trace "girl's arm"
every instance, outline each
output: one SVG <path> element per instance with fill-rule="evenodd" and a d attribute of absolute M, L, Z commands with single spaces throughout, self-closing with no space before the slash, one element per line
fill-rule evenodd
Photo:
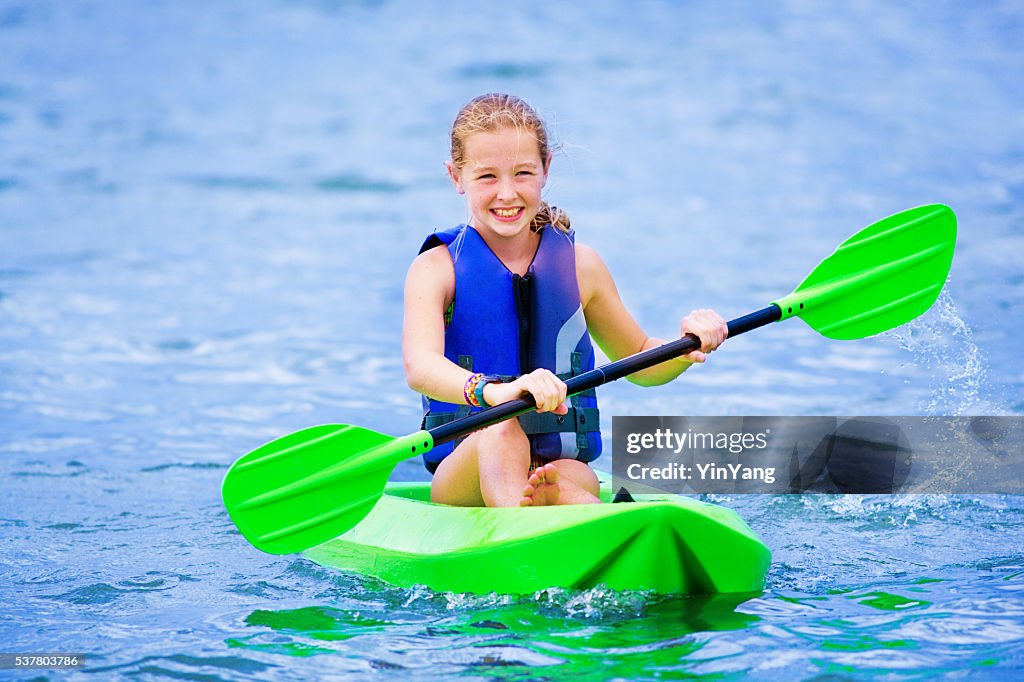
<path fill-rule="evenodd" d="M 463 388 L 473 374 L 447 359 L 444 354 L 444 314 L 454 298 L 455 286 L 454 268 L 448 250 L 443 248 L 434 248 L 416 257 L 409 269 L 404 288 L 403 361 L 407 384 L 414 390 L 429 397 L 449 403 L 465 404 Z M 484 398 L 490 406 L 503 403 L 529 393 L 534 396 L 539 411 L 551 411 L 562 414 L 567 412 L 565 385 L 547 370 L 540 369 L 530 373 L 508 384 L 487 384 L 484 389 Z"/>
<path fill-rule="evenodd" d="M 612 361 L 665 344 L 664 340 L 647 336 L 623 303 L 609 271 L 597 253 L 590 247 L 576 243 L 576 262 L 580 293 L 589 332 L 596 343 Z M 627 376 L 629 381 L 642 386 L 660 385 L 673 380 L 695 362 L 704 362 L 707 354 L 718 347 L 727 336 L 727 325 L 722 317 L 710 310 L 697 310 L 684 317 L 681 323 L 681 334 L 694 333 L 702 340 L 701 349 Z"/>
<path fill-rule="evenodd" d="M 448 360 L 444 355 L 444 314 L 454 297 L 455 281 L 454 269 L 448 250 L 435 247 L 417 256 L 408 270 L 404 291 L 404 311 L 402 344 L 405 375 L 408 385 L 415 391 L 441 401 L 460 404 L 465 402 L 462 390 L 471 373 Z"/>

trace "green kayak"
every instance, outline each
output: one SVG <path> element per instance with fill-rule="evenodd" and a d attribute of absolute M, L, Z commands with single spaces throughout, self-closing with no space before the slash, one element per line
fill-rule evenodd
<path fill-rule="evenodd" d="M 480 593 L 527 594 L 551 587 L 585 589 L 601 585 L 620 590 L 654 590 L 660 593 L 706 594 L 762 591 L 771 556 L 768 548 L 733 510 L 675 495 L 639 495 L 633 503 L 515 508 L 463 508 L 429 503 L 429 483 L 391 483 L 370 514 L 353 529 L 304 553 L 317 564 L 363 573 L 401 587 L 423 584 L 437 591 Z M 605 485 L 602 490 L 603 501 L 611 501 L 611 490 Z"/>

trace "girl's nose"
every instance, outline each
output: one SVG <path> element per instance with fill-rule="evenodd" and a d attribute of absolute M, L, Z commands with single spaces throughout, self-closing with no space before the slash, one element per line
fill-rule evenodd
<path fill-rule="evenodd" d="M 498 189 L 497 198 L 500 200 L 510 200 L 515 198 L 516 194 L 514 184 L 511 178 L 501 180 Z"/>

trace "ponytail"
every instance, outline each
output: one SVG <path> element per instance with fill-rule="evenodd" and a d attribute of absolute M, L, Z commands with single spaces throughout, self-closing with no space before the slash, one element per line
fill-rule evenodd
<path fill-rule="evenodd" d="M 555 206 L 549 206 L 547 202 L 542 201 L 539 209 L 531 224 L 531 230 L 538 231 L 549 224 L 553 227 L 563 232 L 569 232 L 571 223 L 569 214 L 565 211 Z"/>

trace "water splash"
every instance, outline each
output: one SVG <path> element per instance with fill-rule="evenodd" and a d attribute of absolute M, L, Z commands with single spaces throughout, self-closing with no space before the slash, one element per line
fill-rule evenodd
<path fill-rule="evenodd" d="M 882 335 L 895 340 L 902 349 L 911 352 L 913 364 L 933 378 L 934 382 L 930 396 L 917 406 L 925 416 L 943 415 L 958 416 L 992 411 L 991 407 L 981 397 L 981 388 L 985 385 L 986 373 L 983 354 L 974 340 L 972 330 L 960 316 L 955 303 L 945 288 L 930 310 L 915 320 Z"/>
<path fill-rule="evenodd" d="M 508 607 L 526 607 L 545 616 L 562 619 L 610 619 L 641 616 L 652 597 L 651 593 L 643 591 L 616 591 L 601 585 L 585 590 L 550 588 L 528 595 L 517 596 L 496 594 L 478 595 L 466 593 L 437 592 L 425 586 L 417 585 L 401 591 L 404 598 L 401 604 L 402 608 L 417 607 L 431 607 L 450 612 L 465 612 Z"/>

